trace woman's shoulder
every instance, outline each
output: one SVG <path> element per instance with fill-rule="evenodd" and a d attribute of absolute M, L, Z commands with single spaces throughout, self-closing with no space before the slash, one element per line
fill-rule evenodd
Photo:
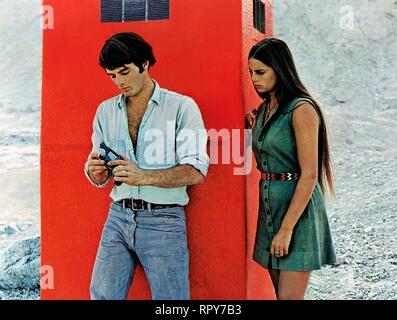
<path fill-rule="evenodd" d="M 313 101 L 310 98 L 301 96 L 303 97 L 297 97 L 288 102 L 283 109 L 283 113 L 286 114 L 291 112 L 298 107 L 308 103 L 314 107 L 315 107 L 315 105 Z"/>

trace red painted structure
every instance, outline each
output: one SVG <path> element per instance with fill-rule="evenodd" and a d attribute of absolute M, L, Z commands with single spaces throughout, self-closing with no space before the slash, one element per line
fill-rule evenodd
<path fill-rule="evenodd" d="M 265 36 L 253 27 L 252 0 L 170 0 L 170 20 L 144 22 L 100 23 L 100 1 L 87 1 L 44 0 L 44 4 L 52 6 L 55 14 L 54 30 L 44 30 L 41 153 L 41 264 L 52 266 L 54 271 L 54 289 L 42 289 L 41 299 L 88 299 L 90 277 L 101 232 L 108 210 L 110 186 L 103 189 L 96 189 L 88 183 L 83 173 L 83 165 L 91 149 L 90 138 L 94 114 L 99 103 L 119 93 L 97 63 L 99 52 L 106 38 L 117 32 L 132 31 L 141 34 L 153 47 L 158 62 L 150 71 L 151 76 L 164 87 L 193 97 L 200 107 L 207 129 L 244 129 L 244 113 L 258 105 L 259 100 L 250 83 L 246 59 L 250 46 Z M 274 299 L 274 294 L 268 274 L 251 260 L 257 213 L 259 175 L 254 166 L 250 176 L 237 176 L 233 174 L 234 164 L 212 164 L 205 183 L 190 189 L 191 202 L 186 209 L 190 254 L 191 299 Z M 129 297 L 135 299 L 150 299 L 150 292 L 142 269 L 138 268 Z M 271 2 L 266 0 L 266 36 L 272 35 Z M 210 141 L 210 148 L 217 147 L 217 141 Z"/>

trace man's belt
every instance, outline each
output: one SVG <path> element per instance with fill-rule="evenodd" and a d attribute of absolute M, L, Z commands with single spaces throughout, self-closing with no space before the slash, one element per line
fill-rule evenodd
<path fill-rule="evenodd" d="M 134 211 L 140 211 L 152 209 L 153 210 L 158 209 L 162 209 L 176 207 L 180 207 L 180 205 L 176 204 L 156 204 L 147 202 L 141 199 L 123 199 L 114 203 L 116 204 L 123 207 L 124 208 L 129 208 Z"/>

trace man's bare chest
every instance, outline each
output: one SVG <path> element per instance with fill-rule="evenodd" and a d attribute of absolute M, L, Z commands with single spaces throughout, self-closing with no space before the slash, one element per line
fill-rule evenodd
<path fill-rule="evenodd" d="M 130 108 L 127 111 L 128 124 L 128 128 L 129 132 L 134 148 L 136 147 L 137 139 L 139 131 L 139 128 L 143 118 L 145 112 L 145 108 L 138 108 L 134 109 Z"/>

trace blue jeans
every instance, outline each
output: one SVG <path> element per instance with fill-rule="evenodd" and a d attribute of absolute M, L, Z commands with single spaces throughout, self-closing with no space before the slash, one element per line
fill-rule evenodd
<path fill-rule="evenodd" d="M 92 274 L 90 289 L 91 299 L 96 300 L 119 300 L 126 299 L 137 265 L 141 263 L 149 283 L 153 300 L 170 300 L 189 299 L 190 295 L 189 284 L 189 254 L 187 242 L 185 213 L 183 207 L 175 207 L 163 209 L 136 211 L 111 203 L 108 217 L 105 223 Z"/>

